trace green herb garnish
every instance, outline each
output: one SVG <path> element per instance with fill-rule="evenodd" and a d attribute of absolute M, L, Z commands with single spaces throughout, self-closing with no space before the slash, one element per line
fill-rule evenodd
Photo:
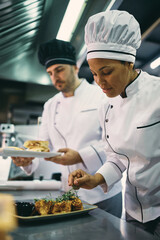
<path fill-rule="evenodd" d="M 56 202 L 60 202 L 64 201 L 71 200 L 76 197 L 78 197 L 76 192 L 72 190 L 69 191 L 65 193 L 61 196 L 60 195 L 57 199 L 56 197 Z"/>
<path fill-rule="evenodd" d="M 76 198 L 78 197 L 77 192 L 72 189 L 70 190 L 69 191 L 65 193 L 60 196 L 57 197 L 56 200 L 53 199 L 51 194 L 50 192 L 48 197 L 47 195 L 45 198 L 36 199 L 35 197 L 34 201 L 36 202 L 40 200 L 45 200 L 47 202 L 51 201 L 53 202 L 57 201 L 55 202 L 60 202 L 64 201 L 71 200 L 76 197 Z"/>
<path fill-rule="evenodd" d="M 36 199 L 35 197 L 34 201 L 36 202 L 40 200 L 45 200 L 43 201 L 49 202 L 50 201 L 55 202 L 55 201 L 52 197 L 51 193 L 49 193 L 49 195 L 44 198 Z"/>

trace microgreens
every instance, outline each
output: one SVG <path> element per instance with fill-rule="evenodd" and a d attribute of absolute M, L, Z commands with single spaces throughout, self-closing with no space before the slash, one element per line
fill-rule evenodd
<path fill-rule="evenodd" d="M 45 200 L 47 202 L 51 201 L 53 202 L 57 201 L 55 202 L 60 202 L 64 201 L 71 200 L 75 197 L 78 197 L 77 192 L 72 189 L 70 190 L 69 191 L 65 193 L 60 196 L 57 197 L 56 200 L 53 199 L 51 193 L 49 193 L 49 195 L 44 198 L 38 199 L 35 198 L 34 201 L 36 202 L 40 200 Z"/>

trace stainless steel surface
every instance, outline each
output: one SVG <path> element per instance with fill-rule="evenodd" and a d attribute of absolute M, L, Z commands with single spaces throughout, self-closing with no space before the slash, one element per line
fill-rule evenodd
<path fill-rule="evenodd" d="M 39 223 L 33 224 L 20 225 L 15 231 L 11 233 L 13 240 L 48 240 L 81 240 L 95 240 L 99 239 L 104 240 L 141 240 L 143 239 L 148 240 L 152 240 L 154 239 L 152 235 L 124 221 L 119 219 L 104 211 L 98 208 L 92 211 L 85 215 L 60 219 L 55 221 L 47 221 Z M 13 192 L 9 191 L 7 192 L 14 195 L 16 200 L 30 199 L 36 197 L 40 197 L 45 196 L 49 192 L 43 191 L 19 191 Z M 54 196 L 58 196 L 60 192 L 56 191 L 51 192 Z"/>

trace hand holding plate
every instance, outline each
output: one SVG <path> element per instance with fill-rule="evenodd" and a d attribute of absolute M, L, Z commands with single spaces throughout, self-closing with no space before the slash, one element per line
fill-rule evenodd
<path fill-rule="evenodd" d="M 23 157 L 11 157 L 14 164 L 19 167 L 25 167 L 33 163 L 32 162 L 32 160 L 35 158 L 31 158 L 25 157 L 27 158 Z"/>
<path fill-rule="evenodd" d="M 45 158 L 45 160 L 54 162 L 55 163 L 63 165 L 71 165 L 82 162 L 84 161 L 82 159 L 78 152 L 72 149 L 66 148 L 62 148 L 64 149 L 59 149 L 58 151 L 59 153 L 63 153 L 62 155 L 49 158 Z"/>

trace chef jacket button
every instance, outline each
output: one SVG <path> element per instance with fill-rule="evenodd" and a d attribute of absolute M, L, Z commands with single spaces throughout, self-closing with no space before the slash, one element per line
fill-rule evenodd
<path fill-rule="evenodd" d="M 109 138 L 109 135 L 107 135 L 107 138 Z"/>
<path fill-rule="evenodd" d="M 110 120 L 106 119 L 105 122 L 108 122 Z"/>
<path fill-rule="evenodd" d="M 113 105 L 109 106 L 112 108 L 113 108 Z"/>
<path fill-rule="evenodd" d="M 56 123 L 53 124 L 56 125 Z"/>
<path fill-rule="evenodd" d="M 58 114 L 58 112 L 54 113 L 57 114 Z"/>

